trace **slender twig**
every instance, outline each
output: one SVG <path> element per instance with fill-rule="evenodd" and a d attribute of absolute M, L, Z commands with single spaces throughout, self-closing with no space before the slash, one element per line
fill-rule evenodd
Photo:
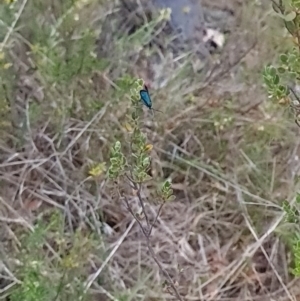
<path fill-rule="evenodd" d="M 150 224 L 147 213 L 146 212 L 144 202 L 141 196 L 141 186 L 142 188 L 141 184 L 137 185 L 138 184 L 134 183 L 133 184 L 137 190 L 137 194 L 139 201 L 140 204 L 142 208 L 142 210 L 144 214 L 147 225 L 147 232 L 148 232 L 150 228 Z"/>
<path fill-rule="evenodd" d="M 138 198 L 140 206 L 140 212 L 144 215 L 146 222 L 146 226 L 143 225 L 136 213 L 134 213 L 132 209 L 126 196 L 123 193 L 122 196 L 125 201 L 128 212 L 129 211 L 133 218 L 138 224 L 146 240 L 147 246 L 151 256 L 155 262 L 158 266 L 160 271 L 164 276 L 168 282 L 169 286 L 173 290 L 176 297 L 179 301 L 183 301 L 183 299 L 180 295 L 177 289 L 175 284 L 172 279 L 168 273 L 163 267 L 156 255 L 151 245 L 150 240 L 150 236 L 153 228 L 159 216 L 162 209 L 164 203 L 162 203 L 155 218 L 154 223 L 150 224 L 148 215 L 145 208 L 145 204 L 143 199 L 141 195 L 142 183 L 134 180 L 134 176 L 132 168 L 129 168 L 129 172 L 130 176 L 128 176 L 125 172 L 125 176 L 129 182 L 130 187 L 134 189 Z M 133 149 L 133 143 L 134 139 L 131 139 L 130 144 L 131 153 L 133 154 L 135 153 Z M 131 158 L 132 160 L 134 156 L 132 154 Z M 121 196 L 119 189 L 119 196 Z"/>
<path fill-rule="evenodd" d="M 148 238 L 148 234 L 143 226 L 141 222 L 137 216 L 133 211 L 126 196 L 123 195 L 123 197 L 125 201 L 127 209 L 134 218 L 138 224 L 142 231 L 145 237 Z"/>
<path fill-rule="evenodd" d="M 126 173 L 125 176 L 129 181 L 129 183 L 130 187 L 134 189 L 134 187 L 133 182 L 134 182 L 132 178 L 130 178 Z"/>
<path fill-rule="evenodd" d="M 298 101 L 298 105 L 297 103 L 296 105 L 290 102 L 290 107 L 294 110 L 295 116 L 295 122 L 299 128 L 300 126 L 300 124 L 298 118 L 300 110 L 300 99 L 292 87 L 288 86 L 289 90 L 294 96 L 297 100 Z"/>
<path fill-rule="evenodd" d="M 157 257 L 150 243 L 150 235 L 153 227 L 158 218 L 160 212 L 162 208 L 164 203 L 162 203 L 157 214 L 154 222 L 151 227 L 150 231 L 146 231 L 142 224 L 130 206 L 129 202 L 126 196 L 123 195 L 127 208 L 130 213 L 136 221 L 138 224 L 146 239 L 147 246 L 151 256 L 167 280 L 168 283 L 173 290 L 178 300 L 183 301 L 183 299 L 178 291 L 174 282 L 167 271 L 164 269 Z M 145 216 L 147 216 L 146 212 L 143 211 L 143 208 L 142 210 Z M 143 200 L 142 199 L 139 201 L 143 203 Z"/>
<path fill-rule="evenodd" d="M 150 231 L 150 223 L 148 217 L 147 213 L 146 215 L 145 205 L 143 200 L 141 196 L 141 184 L 139 184 L 139 185 L 126 174 L 125 173 L 126 178 L 130 181 L 130 183 L 134 190 L 136 190 L 140 205 L 144 214 L 147 226 L 147 231 Z"/>
<path fill-rule="evenodd" d="M 292 87 L 288 86 L 290 87 L 288 87 L 289 89 L 292 93 L 299 103 L 300 105 L 300 100 L 298 96 Z"/>
<path fill-rule="evenodd" d="M 155 261 L 159 268 L 162 273 L 163 273 L 167 280 L 169 284 L 173 290 L 175 294 L 178 299 L 178 300 L 183 301 L 183 299 L 177 289 L 175 284 L 167 271 L 165 270 L 156 256 L 156 255 L 151 245 L 150 246 L 150 242 L 149 238 L 146 238 L 147 244 L 148 249 L 154 261 Z"/>
<path fill-rule="evenodd" d="M 162 202 L 159 208 L 156 216 L 154 221 L 151 226 L 149 231 L 149 235 L 150 237 L 153 228 L 157 221 L 163 206 L 165 203 L 164 201 L 163 204 Z"/>
<path fill-rule="evenodd" d="M 271 0 L 272 4 L 272 6 L 275 12 L 283 14 L 284 13 L 284 9 L 280 3 L 278 4 L 276 1 L 272 0 Z"/>
<path fill-rule="evenodd" d="M 151 256 L 167 280 L 170 286 L 173 290 L 178 300 L 183 301 L 183 300 L 178 291 L 174 282 L 169 274 L 163 267 L 159 261 L 151 245 L 150 240 L 150 232 L 146 231 L 141 222 L 133 211 L 129 204 L 129 203 L 128 199 L 124 196 L 123 195 L 128 210 L 133 217 L 136 221 L 141 229 L 146 239 L 147 245 L 149 251 Z M 162 207 L 164 203 L 162 203 L 157 214 L 154 222 L 151 227 L 151 231 L 157 219 Z M 145 211 L 143 215 L 146 215 Z"/>

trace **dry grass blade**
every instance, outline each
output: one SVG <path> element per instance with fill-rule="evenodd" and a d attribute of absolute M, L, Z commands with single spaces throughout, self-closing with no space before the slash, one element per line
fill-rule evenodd
<path fill-rule="evenodd" d="M 132 220 L 132 221 L 125 232 L 124 233 L 120 238 L 115 246 L 106 259 L 103 263 L 95 273 L 89 276 L 89 279 L 86 280 L 85 287 L 85 293 L 87 293 L 87 292 L 93 283 L 101 273 L 111 259 L 114 255 L 122 243 L 125 239 L 132 228 L 135 222 L 135 220 Z"/>
<path fill-rule="evenodd" d="M 292 212 L 300 188 L 296 181 L 300 171 L 300 147 L 297 127 L 276 103 L 267 102 L 266 92 L 262 90 L 261 72 L 264 66 L 289 47 L 286 36 L 280 37 L 282 30 L 270 17 L 270 7 L 233 0 L 225 1 L 203 0 L 205 27 L 216 29 L 225 41 L 225 48 L 215 48 L 210 57 L 215 66 L 210 71 L 195 68 L 196 54 L 177 43 L 175 37 L 166 35 L 169 29 L 166 20 L 155 21 L 150 14 L 142 12 L 143 1 L 138 1 L 139 15 L 136 19 L 129 2 L 121 1 L 128 9 L 108 1 L 35 1 L 21 0 L 1 5 L 0 15 L 3 38 L 0 48 L 0 89 L 6 101 L 0 100 L 0 207 L 1 263 L 0 298 L 18 301 L 43 300 L 81 300 L 85 297 L 91 300 L 181 300 L 263 301 L 268 299 L 286 301 L 299 300 L 299 282 L 289 270 L 296 258 L 291 244 L 292 225 L 286 223 L 281 200 L 287 200 Z M 153 106 L 165 113 L 152 115 L 149 111 L 138 110 L 138 117 L 128 113 L 133 107 L 131 102 L 140 76 L 153 90 Z M 120 145 L 122 171 L 114 183 L 108 176 L 114 161 L 111 155 L 117 141 Z M 16 109 L 22 116 L 22 127 L 12 127 L 7 100 L 16 100 Z M 167 183 L 174 199 L 162 198 L 161 187 Z M 140 133 L 140 144 L 127 143 L 135 133 Z M 186 16 L 193 12 L 188 5 L 182 11 Z M 101 39 L 95 54 L 95 41 L 101 32 Z M 297 88 L 291 88 L 291 96 L 297 99 Z M 34 95 L 43 90 L 43 97 L 37 100 Z M 272 1 L 279 14 L 281 7 Z M 294 106 L 296 114 L 300 111 L 295 101 Z M 27 284 L 35 283 L 40 291 Z M 37 85 L 28 85 L 32 79 Z"/>

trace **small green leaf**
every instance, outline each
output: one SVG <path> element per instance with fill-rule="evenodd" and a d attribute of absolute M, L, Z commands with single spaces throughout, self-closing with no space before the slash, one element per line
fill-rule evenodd
<path fill-rule="evenodd" d="M 272 86 L 272 82 L 269 77 L 264 76 L 264 81 L 267 86 L 270 87 Z"/>
<path fill-rule="evenodd" d="M 117 163 L 118 161 L 118 159 L 114 157 L 110 158 L 111 165 L 113 165 Z"/>
<path fill-rule="evenodd" d="M 167 201 L 174 201 L 176 198 L 176 196 L 172 195 L 168 197 Z"/>
<path fill-rule="evenodd" d="M 280 91 L 280 93 L 284 94 L 282 95 L 287 95 L 287 88 L 285 86 L 281 85 L 278 87 L 278 91 Z"/>
<path fill-rule="evenodd" d="M 285 25 L 289 32 L 293 33 L 291 34 L 295 33 L 295 32 L 297 29 L 297 27 L 294 21 L 289 21 L 291 22 L 286 21 L 285 24 Z"/>
<path fill-rule="evenodd" d="M 151 158 L 148 157 L 144 158 L 142 163 L 143 167 L 148 167 L 150 164 L 150 159 Z"/>
<path fill-rule="evenodd" d="M 163 186 L 163 189 L 168 189 L 166 190 L 170 189 L 171 185 L 171 181 L 170 180 L 166 180 Z"/>
<path fill-rule="evenodd" d="M 297 60 L 297 55 L 293 53 L 294 54 L 290 54 L 288 58 L 288 62 L 291 64 L 294 64 Z"/>
<path fill-rule="evenodd" d="M 275 77 L 276 75 L 276 69 L 272 66 L 271 66 L 267 68 L 267 73 L 271 75 L 269 76 Z"/>
<path fill-rule="evenodd" d="M 121 149 L 121 145 L 120 141 L 118 141 L 116 142 L 114 147 L 115 151 L 118 151 L 118 153 Z"/>
<path fill-rule="evenodd" d="M 296 17 L 297 16 L 295 11 L 292 11 L 286 15 L 281 15 L 284 19 L 284 20 L 288 22 L 293 21 Z"/>
<path fill-rule="evenodd" d="M 299 205 L 300 203 L 300 194 L 297 194 L 296 199 L 296 201 Z"/>
<path fill-rule="evenodd" d="M 144 178 L 144 181 L 148 181 L 152 179 L 152 177 L 151 176 L 147 174 Z"/>
<path fill-rule="evenodd" d="M 136 111 L 133 111 L 131 115 L 131 116 L 133 120 L 137 120 L 138 119 L 138 115 L 137 115 Z"/>
<path fill-rule="evenodd" d="M 288 56 L 285 54 L 281 54 L 280 57 L 280 61 L 285 64 L 288 62 Z"/>
<path fill-rule="evenodd" d="M 279 76 L 277 75 L 279 74 L 276 74 L 273 79 L 273 83 L 276 85 L 278 85 L 280 80 Z"/>
<path fill-rule="evenodd" d="M 283 74 L 284 74 L 286 70 L 284 70 L 286 69 L 282 67 L 278 67 L 277 69 L 278 73 Z"/>

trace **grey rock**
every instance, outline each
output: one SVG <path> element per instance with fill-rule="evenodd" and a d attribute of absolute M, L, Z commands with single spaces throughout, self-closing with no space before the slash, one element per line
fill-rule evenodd
<path fill-rule="evenodd" d="M 203 38 L 205 31 L 205 22 L 203 12 L 203 8 L 199 0 L 153 0 L 153 5 L 158 8 L 171 8 L 171 16 L 170 25 L 174 31 L 179 34 L 179 38 L 181 43 L 188 43 L 192 45 L 192 47 L 196 48 L 199 53 L 203 57 L 207 57 L 209 54 L 208 50 L 204 47 Z"/>
<path fill-rule="evenodd" d="M 203 35 L 204 27 L 204 21 L 203 10 L 200 1 L 194 0 L 153 0 L 154 5 L 160 8 L 170 8 L 172 12 L 171 15 L 171 19 L 170 23 L 172 27 L 176 30 L 180 31 L 182 34 L 182 38 L 187 41 L 193 39 L 198 35 Z"/>

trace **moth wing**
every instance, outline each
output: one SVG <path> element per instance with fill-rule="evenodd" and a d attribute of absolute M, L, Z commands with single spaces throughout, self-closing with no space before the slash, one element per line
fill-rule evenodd
<path fill-rule="evenodd" d="M 152 104 L 152 102 L 149 94 L 148 91 L 144 90 L 140 90 L 140 95 L 142 100 L 147 107 L 151 108 Z"/>
<path fill-rule="evenodd" d="M 143 95 L 144 95 L 148 93 L 147 90 L 142 89 L 141 91 L 140 89 L 140 96 L 143 97 Z"/>

